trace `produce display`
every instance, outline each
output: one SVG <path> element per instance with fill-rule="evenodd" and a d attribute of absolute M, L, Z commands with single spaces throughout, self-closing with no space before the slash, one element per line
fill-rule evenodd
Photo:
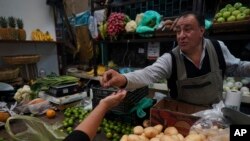
<path fill-rule="evenodd" d="M 81 121 L 85 119 L 86 115 L 87 117 L 90 111 L 86 110 L 81 107 L 71 107 L 66 109 L 65 109 L 64 113 L 64 117 L 65 117 L 63 121 L 63 128 L 60 130 L 65 131 L 68 133 L 71 133 L 76 125 L 78 125 Z"/>
<path fill-rule="evenodd" d="M 14 99 L 18 102 L 24 101 L 28 101 L 33 98 L 35 97 L 33 96 L 34 94 L 31 89 L 29 85 L 24 85 L 23 87 L 18 89 L 14 96 Z"/>
<path fill-rule="evenodd" d="M 134 127 L 133 132 L 133 134 L 129 134 L 123 135 L 120 141 L 208 141 L 212 140 L 215 141 L 215 139 L 221 141 L 229 141 L 229 130 L 227 129 L 220 129 L 217 127 L 213 127 L 213 129 L 211 130 L 199 128 L 199 130 L 191 130 L 189 134 L 185 137 L 181 134 L 179 132 L 175 127 L 171 126 L 164 129 L 162 125 L 158 124 L 158 125 L 146 127 L 138 126 Z"/>
<path fill-rule="evenodd" d="M 250 79 L 248 78 L 244 78 L 240 80 L 238 80 L 233 77 L 228 77 L 224 80 L 223 87 L 224 94 L 226 94 L 226 92 L 232 90 L 237 91 L 241 91 L 241 92 L 243 96 L 250 96 L 249 88 L 246 86 L 250 83 Z"/>
<path fill-rule="evenodd" d="M 4 17 L 0 17 L 0 38 L 3 40 L 11 38 L 9 36 L 7 26 L 8 28 L 8 22 L 6 18 Z"/>
<path fill-rule="evenodd" d="M 16 29 L 15 30 L 16 26 L 16 19 L 15 18 L 11 16 L 12 17 L 8 17 L 8 26 L 9 24 L 8 32 L 10 36 L 10 39 L 15 40 L 16 40 L 18 35 Z"/>
<path fill-rule="evenodd" d="M 132 132 L 133 127 L 129 124 L 127 123 L 122 123 L 118 121 L 109 120 L 105 118 L 104 118 L 99 128 L 98 129 L 98 133 L 104 133 L 106 138 L 113 141 L 119 141 L 122 135 L 125 134 L 131 134 Z M 63 126 L 61 129 L 61 131 L 63 131 L 67 133 L 71 133 L 76 126 L 83 120 L 87 117 L 90 112 L 89 110 L 86 110 L 82 107 L 72 107 L 65 109 L 64 114 L 65 119 L 63 121 Z"/>
<path fill-rule="evenodd" d="M 243 3 L 237 2 L 232 5 L 233 4 L 228 4 L 224 7 L 219 10 L 215 15 L 214 20 L 215 23 L 219 23 L 230 22 L 240 21 L 244 20 L 249 19 L 250 13 L 250 8 L 248 6 L 241 4 Z"/>
<path fill-rule="evenodd" d="M 26 38 L 26 32 L 23 28 L 23 22 L 21 18 L 16 18 L 12 16 L 8 17 L 0 17 L 0 39 L 5 40 L 25 40 Z"/>
<path fill-rule="evenodd" d="M 97 74 L 98 76 L 102 76 L 106 70 L 106 67 L 103 65 L 98 65 L 97 68 Z M 90 70 L 86 72 L 88 76 L 94 76 L 94 69 L 90 69 Z"/>
<path fill-rule="evenodd" d="M 17 20 L 17 24 L 18 30 L 17 28 L 18 32 L 18 40 L 26 40 L 26 32 L 23 28 L 24 24 L 23 26 L 23 22 L 22 19 L 18 18 Z"/>
<path fill-rule="evenodd" d="M 45 33 L 40 30 L 41 29 L 35 29 L 37 30 L 33 30 L 31 34 L 31 36 L 32 40 L 37 41 L 53 41 L 54 40 L 50 33 L 47 31 Z"/>
<path fill-rule="evenodd" d="M 33 83 L 32 81 L 31 89 L 36 92 L 42 90 L 49 90 L 47 89 L 51 86 L 56 86 L 65 84 L 76 83 L 79 81 L 79 78 L 78 78 L 71 76 L 64 75 L 60 76 L 49 76 L 36 79 Z"/>
<path fill-rule="evenodd" d="M 108 120 L 104 118 L 101 124 L 101 125 L 100 129 L 105 132 L 104 133 L 107 139 L 114 141 L 119 141 L 121 138 L 123 134 L 131 134 L 132 132 L 133 127 L 129 124 L 128 123 L 124 123 L 117 121 Z"/>
<path fill-rule="evenodd" d="M 123 13 L 121 13 L 113 12 L 113 14 L 112 12 L 108 18 L 107 23 L 107 32 L 110 37 L 115 38 L 117 37 L 117 35 L 125 30 L 125 27 L 126 23 L 130 21 L 129 17 L 127 16 Z"/>

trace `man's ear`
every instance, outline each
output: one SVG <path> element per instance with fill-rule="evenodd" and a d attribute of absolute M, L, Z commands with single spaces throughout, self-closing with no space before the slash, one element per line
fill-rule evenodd
<path fill-rule="evenodd" d="M 201 33 L 204 34 L 205 32 L 205 27 L 201 26 L 200 29 Z"/>

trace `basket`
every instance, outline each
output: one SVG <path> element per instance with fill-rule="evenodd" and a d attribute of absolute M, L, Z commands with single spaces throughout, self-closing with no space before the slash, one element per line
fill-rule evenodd
<path fill-rule="evenodd" d="M 19 68 L 0 68 L 0 81 L 3 81 L 12 80 L 18 77 L 19 72 Z"/>
<path fill-rule="evenodd" d="M 3 56 L 3 61 L 8 64 L 14 65 L 27 64 L 31 64 L 36 63 L 40 60 L 40 56 L 38 55 L 16 55 L 14 56 Z"/>
<path fill-rule="evenodd" d="M 144 97 L 148 95 L 148 87 L 142 87 L 144 88 L 137 89 L 133 91 L 128 91 L 126 96 L 122 102 L 117 106 L 111 109 L 111 111 L 121 113 L 128 113 L 135 105 L 136 104 Z M 118 91 L 117 90 L 113 88 L 108 88 L 94 87 L 92 88 L 93 92 L 93 96 L 92 103 L 93 107 L 96 107 L 100 101 L 102 99 L 114 92 Z"/>

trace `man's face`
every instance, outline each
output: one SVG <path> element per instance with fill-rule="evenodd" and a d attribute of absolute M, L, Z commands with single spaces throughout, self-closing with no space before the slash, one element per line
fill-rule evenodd
<path fill-rule="evenodd" d="M 193 51 L 193 50 L 197 48 L 202 40 L 204 32 L 204 27 L 201 27 L 196 19 L 193 15 L 188 15 L 184 17 L 180 17 L 177 23 L 175 28 L 176 31 L 177 41 L 180 48 L 184 53 L 188 53 Z"/>

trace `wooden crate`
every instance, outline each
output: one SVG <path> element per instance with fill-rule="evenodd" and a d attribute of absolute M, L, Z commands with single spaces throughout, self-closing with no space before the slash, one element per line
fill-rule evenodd
<path fill-rule="evenodd" d="M 217 23 L 214 18 L 214 22 L 212 28 L 212 32 L 214 33 L 231 32 L 246 32 L 250 31 L 250 16 L 249 16 L 244 19 L 245 20 L 229 22 L 226 21 L 222 23 Z M 215 14 L 216 14 L 223 8 L 228 4 L 234 5 L 236 2 L 240 2 L 244 5 L 243 6 L 250 8 L 250 1 L 246 0 L 220 0 L 220 2 L 218 4 L 217 9 Z"/>
<path fill-rule="evenodd" d="M 241 21 L 228 22 L 222 23 L 214 23 L 212 27 L 213 34 L 214 33 L 229 32 L 245 32 L 250 31 L 250 17 L 249 19 Z"/>

